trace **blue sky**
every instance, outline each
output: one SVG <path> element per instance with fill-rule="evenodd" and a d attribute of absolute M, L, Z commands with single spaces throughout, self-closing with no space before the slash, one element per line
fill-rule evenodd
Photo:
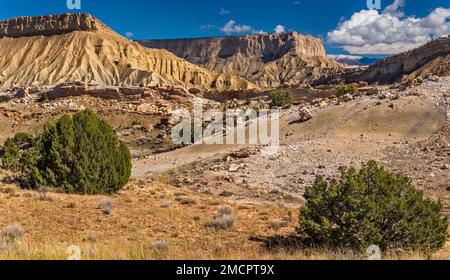
<path fill-rule="evenodd" d="M 161 1 L 127 0 L 81 0 L 81 12 L 87 12 L 92 14 L 121 34 L 133 34 L 130 39 L 154 39 L 235 35 L 261 31 L 272 33 L 277 25 L 283 26 L 286 31 L 293 30 L 323 38 L 329 53 L 359 54 L 365 51 L 354 47 L 360 36 L 357 30 L 347 30 L 343 27 L 340 32 L 350 34 L 345 38 L 335 33 L 331 39 L 329 33 L 338 29 L 339 24 L 343 23 L 361 10 L 368 10 L 366 0 L 277 0 L 240 1 L 234 0 L 194 0 L 190 1 L 182 0 Z M 0 0 L 0 20 L 19 16 L 49 14 L 72 12 L 67 7 L 66 0 Z M 401 24 L 406 18 L 411 17 L 418 19 L 425 18 L 439 7 L 448 8 L 450 13 L 450 0 L 397 0 L 401 5 L 402 14 L 398 16 L 400 24 L 396 33 L 402 32 L 409 23 Z M 444 20 L 445 29 L 437 31 L 436 26 L 423 32 L 441 34 L 450 30 L 449 18 L 445 11 Z M 379 44 L 371 39 L 363 39 L 369 42 L 367 49 L 369 54 L 375 55 L 383 51 L 374 50 Z M 386 7 L 395 0 L 381 0 L 382 8 L 379 12 L 380 16 Z M 378 27 L 382 23 L 389 27 L 389 18 L 380 18 L 377 22 Z M 380 40 L 384 45 L 393 38 L 381 38 Z M 411 36 L 411 30 L 406 30 L 403 37 Z M 430 39 L 434 35 L 430 34 L 428 39 L 422 38 L 420 42 Z M 228 23 L 228 28 L 224 33 L 224 26 Z M 408 41 L 408 46 L 414 45 Z M 359 42 L 360 46 L 366 42 Z M 396 48 L 401 49 L 403 45 Z"/>

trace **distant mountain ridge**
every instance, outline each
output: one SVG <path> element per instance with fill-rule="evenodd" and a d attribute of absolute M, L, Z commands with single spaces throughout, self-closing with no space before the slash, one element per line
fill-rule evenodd
<path fill-rule="evenodd" d="M 430 42 L 420 47 L 394 56 L 383 59 L 371 66 L 360 75 L 355 78 L 358 79 L 365 80 L 372 83 L 373 82 L 391 83 L 403 79 L 411 79 L 433 75 L 442 76 L 450 76 L 450 35 Z"/>
<path fill-rule="evenodd" d="M 329 55 L 329 57 L 330 57 L 337 61 L 337 62 L 353 66 L 368 66 L 373 64 L 377 62 L 379 59 L 375 58 L 371 58 L 362 56 L 344 55 Z"/>
<path fill-rule="evenodd" d="M 311 82 L 319 77 L 323 73 L 324 69 L 345 67 L 327 56 L 321 39 L 306 35 L 302 35 L 295 32 L 273 34 L 256 34 L 239 36 L 162 40 L 144 40 L 136 41 L 144 46 L 150 48 L 165 49 L 186 60 L 215 72 L 237 75 L 263 87 L 276 87 L 282 85 L 291 85 Z"/>
<path fill-rule="evenodd" d="M 379 60 L 375 63 L 367 67 L 357 67 L 342 69 L 334 69 L 325 74 L 319 79 L 315 81 L 314 85 L 324 84 L 349 83 L 363 81 L 370 83 L 377 83 L 388 84 L 402 81 L 407 82 L 419 78 L 426 78 L 432 76 L 450 76 L 450 35 L 430 42 L 424 45 L 406 52 Z"/>

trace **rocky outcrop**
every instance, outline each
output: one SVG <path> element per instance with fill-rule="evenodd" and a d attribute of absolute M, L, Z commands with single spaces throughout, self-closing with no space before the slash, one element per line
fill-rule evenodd
<path fill-rule="evenodd" d="M 81 96 L 87 96 L 96 97 L 104 99 L 127 99 L 136 100 L 144 98 L 152 98 L 157 95 L 162 96 L 168 99 L 178 99 L 191 98 L 196 96 L 179 87 L 174 87 L 166 89 L 162 89 L 149 87 L 129 86 L 101 86 L 97 84 L 92 84 L 81 81 L 73 81 L 62 83 L 50 88 L 28 87 L 15 88 L 6 93 L 7 100 L 14 99 L 35 98 L 33 99 L 53 100 L 63 98 Z"/>
<path fill-rule="evenodd" d="M 216 73 L 190 63 L 165 50 L 148 49 L 117 34 L 92 16 L 85 14 L 67 14 L 56 16 L 36 17 L 12 19 L 4 22 L 0 32 L 9 36 L 0 37 L 0 90 L 21 86 L 53 86 L 69 81 L 79 81 L 97 84 L 102 87 L 115 86 L 145 86 L 166 88 L 176 86 L 180 86 L 189 89 L 195 88 L 204 91 L 215 91 L 244 90 L 258 87 L 244 79 L 232 75 Z"/>
<path fill-rule="evenodd" d="M 85 82 L 77 81 L 72 82 L 67 82 L 56 86 L 48 90 L 44 95 L 50 100 L 67 97 L 87 95 L 107 99 L 116 99 L 131 98 L 135 97 L 138 98 L 142 98 L 148 92 L 153 91 L 149 88 L 139 87 L 121 87 L 107 86 L 107 87 L 90 84 Z"/>
<path fill-rule="evenodd" d="M 155 40 L 137 41 L 141 44 L 149 48 L 165 49 L 193 63 L 206 68 L 212 71 L 237 75 L 263 87 L 276 87 L 284 84 L 291 85 L 313 81 L 319 77 L 324 69 L 331 68 L 341 68 L 341 65 L 326 55 L 322 41 L 311 36 L 301 35 L 295 32 L 289 32 L 280 34 L 257 34 L 234 37 L 225 37 L 169 40 Z"/>
<path fill-rule="evenodd" d="M 14 38 L 26 36 L 46 36 L 59 35 L 75 31 L 91 31 L 98 30 L 100 23 L 96 18 L 88 14 L 82 13 L 69 14 L 65 14 L 30 17 L 23 17 L 15 18 L 3 21 L 0 21 L 0 37 L 14 37 Z"/>
<path fill-rule="evenodd" d="M 423 46 L 401 54 L 392 57 L 386 58 L 373 65 L 361 74 L 356 77 L 356 79 L 371 82 L 390 83 L 403 79 L 401 78 L 409 79 L 433 75 L 444 76 L 450 76 L 450 35 L 431 42 Z"/>
<path fill-rule="evenodd" d="M 261 56 L 262 62 L 270 62 L 278 59 L 292 51 L 305 56 L 326 56 L 325 51 L 322 43 L 320 39 L 309 36 L 301 35 L 295 32 L 278 34 L 258 34 L 230 37 L 199 38 L 193 39 L 157 40 L 152 40 L 138 41 L 143 45 L 151 48 L 166 49 L 180 57 L 188 60 L 196 64 L 206 64 L 214 57 L 223 59 L 227 59 L 239 53 L 246 56 Z"/>

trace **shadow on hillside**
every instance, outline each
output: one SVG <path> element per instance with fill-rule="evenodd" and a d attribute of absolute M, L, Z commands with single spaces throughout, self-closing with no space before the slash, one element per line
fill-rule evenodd
<path fill-rule="evenodd" d="M 276 235 L 277 236 L 262 237 L 258 236 L 254 236 L 250 237 L 250 241 L 260 242 L 265 250 L 272 252 L 282 251 L 285 252 L 294 252 L 300 250 L 312 249 L 312 243 L 308 241 L 305 237 L 303 237 L 296 235 L 290 235 L 286 236 Z"/>
<path fill-rule="evenodd" d="M 19 176 L 11 175 L 7 175 L 0 178 L 0 182 L 6 185 L 15 185 L 22 189 L 28 189 L 29 187 L 29 183 L 23 178 Z"/>
<path fill-rule="evenodd" d="M 288 123 L 289 125 L 300 124 L 304 123 L 306 122 L 300 119 L 297 120 L 294 120 Z"/>

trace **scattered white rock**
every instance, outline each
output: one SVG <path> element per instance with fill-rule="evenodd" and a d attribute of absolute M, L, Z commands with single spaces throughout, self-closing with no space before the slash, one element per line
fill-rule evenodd
<path fill-rule="evenodd" d="M 240 165 L 235 164 L 231 164 L 228 170 L 230 172 L 235 172 L 239 171 L 240 167 Z"/>

